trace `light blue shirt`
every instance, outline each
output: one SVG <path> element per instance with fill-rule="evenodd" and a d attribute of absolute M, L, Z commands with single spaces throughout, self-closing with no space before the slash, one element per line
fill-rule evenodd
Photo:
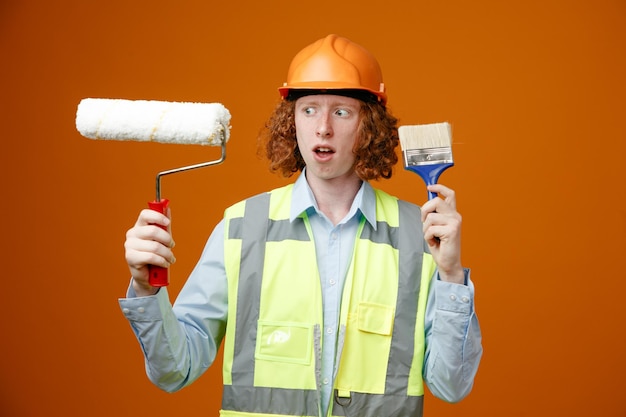
<path fill-rule="evenodd" d="M 375 229 L 376 225 L 376 203 L 374 191 L 368 183 L 364 182 L 358 192 L 347 215 L 335 226 L 319 209 L 304 174 L 298 178 L 293 189 L 290 219 L 292 221 L 306 212 L 310 222 L 315 243 L 317 260 L 321 283 L 323 303 L 323 336 L 321 370 L 321 405 L 325 416 L 330 402 L 336 368 L 335 363 L 339 322 L 340 304 L 347 271 L 351 260 L 358 227 L 362 215 Z"/>
<path fill-rule="evenodd" d="M 222 220 L 216 227 L 210 237 L 198 262 L 172 307 L 165 286 L 153 297 L 135 297 L 131 285 L 125 298 L 118 301 L 142 347 L 146 361 L 146 372 L 151 381 L 166 391 L 172 392 L 180 389 L 197 379 L 213 362 L 224 334 L 227 316 L 227 280 L 224 268 L 224 225 Z M 424 381 L 435 396 L 450 402 L 458 401 L 470 392 L 482 353 L 481 334 L 474 308 L 474 287 L 466 269 L 466 285 L 443 282 L 436 277 L 430 289 L 425 318 L 426 343 Z M 333 382 L 337 369 L 335 361 L 338 324 L 343 284 L 351 258 L 359 222 L 362 215 L 372 226 L 376 226 L 376 207 L 374 191 L 369 183 L 363 182 L 347 215 L 335 226 L 319 209 L 303 173 L 294 184 L 290 217 L 291 221 L 307 212 L 313 232 L 323 294 L 323 331 L 324 337 L 321 368 L 321 405 L 325 415 L 331 399 Z"/>

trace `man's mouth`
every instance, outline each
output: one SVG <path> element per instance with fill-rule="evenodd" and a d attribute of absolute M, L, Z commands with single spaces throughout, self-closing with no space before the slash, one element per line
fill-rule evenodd
<path fill-rule="evenodd" d="M 331 149 L 326 147 L 317 147 L 319 148 L 315 148 L 314 152 L 321 155 L 324 154 L 331 154 L 335 152 Z"/>

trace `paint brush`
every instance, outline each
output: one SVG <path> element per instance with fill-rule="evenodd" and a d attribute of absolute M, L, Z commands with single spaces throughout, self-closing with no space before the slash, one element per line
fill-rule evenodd
<path fill-rule="evenodd" d="M 411 125 L 399 126 L 398 131 L 399 137 L 403 153 L 405 168 L 418 174 L 423 179 L 427 186 L 436 184 L 442 172 L 453 165 L 451 145 L 451 125 L 447 122 L 418 125 Z M 428 196 L 429 200 L 436 197 L 436 193 L 428 191 Z"/>

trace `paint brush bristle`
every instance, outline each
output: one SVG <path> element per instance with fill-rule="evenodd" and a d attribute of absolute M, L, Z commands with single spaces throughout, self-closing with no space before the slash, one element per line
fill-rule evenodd
<path fill-rule="evenodd" d="M 403 151 L 418 149 L 449 147 L 451 146 L 451 127 L 449 123 L 448 122 L 438 123 L 419 125 L 400 126 L 398 130 L 400 140 Z"/>

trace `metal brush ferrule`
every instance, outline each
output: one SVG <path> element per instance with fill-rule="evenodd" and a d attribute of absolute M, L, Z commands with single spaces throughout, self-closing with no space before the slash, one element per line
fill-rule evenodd
<path fill-rule="evenodd" d="M 424 165 L 448 163 L 453 163 L 452 153 L 450 147 L 436 147 L 434 148 L 412 149 L 403 151 L 405 166 Z"/>

